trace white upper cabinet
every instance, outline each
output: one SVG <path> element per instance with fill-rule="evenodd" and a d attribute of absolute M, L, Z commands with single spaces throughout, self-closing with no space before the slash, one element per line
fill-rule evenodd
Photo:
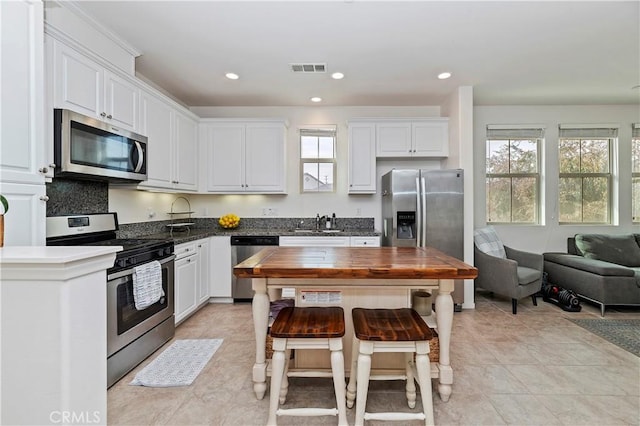
<path fill-rule="evenodd" d="M 136 83 L 112 73 L 96 62 L 72 48 L 60 42 L 54 41 L 54 77 L 53 82 L 54 88 L 53 95 L 55 107 L 69 109 L 131 131 L 138 132 L 138 100 L 139 92 Z"/>
<path fill-rule="evenodd" d="M 182 113 L 170 103 L 162 98 L 146 91 L 142 91 L 140 101 L 140 133 L 148 136 L 147 153 L 147 181 L 142 182 L 138 187 L 145 188 L 153 188 L 184 191 L 197 191 L 198 149 L 197 121 Z"/>
<path fill-rule="evenodd" d="M 380 121 L 376 123 L 376 155 L 381 158 L 404 157 L 448 157 L 448 118 L 431 118 L 429 119 L 413 119 Z"/>
<path fill-rule="evenodd" d="M 284 192 L 285 165 L 284 160 L 285 128 L 284 124 L 259 123 L 261 124 L 247 124 L 245 138 L 245 190 L 253 192 Z"/>
<path fill-rule="evenodd" d="M 140 110 L 141 114 L 140 121 L 140 133 L 148 137 L 147 150 L 147 180 L 140 185 L 161 188 L 173 188 L 173 180 L 172 176 L 173 170 L 172 142 L 174 110 L 168 103 L 148 92 L 142 91 L 141 95 Z"/>
<path fill-rule="evenodd" d="M 0 108 L 0 178 L 2 182 L 9 182 L 44 185 L 50 162 L 45 161 L 44 124 L 43 104 L 44 84 L 43 11 L 41 2 L 25 1 L 0 1 L 0 38 L 2 42 L 0 68 L 1 87 Z"/>
<path fill-rule="evenodd" d="M 435 119 L 426 121 L 412 122 L 412 136 L 414 156 L 429 157 L 447 157 L 449 152 L 448 129 L 448 119 Z"/>
<path fill-rule="evenodd" d="M 401 157 L 412 156 L 413 152 L 411 126 L 411 122 L 385 122 L 376 124 L 377 152 L 377 156 Z"/>
<path fill-rule="evenodd" d="M 206 191 L 212 193 L 285 193 L 285 140 L 286 126 L 284 121 L 262 122 L 213 122 L 204 119 L 201 130 L 202 139 L 202 147 L 206 154 L 205 158 L 207 174 L 206 181 Z"/>
<path fill-rule="evenodd" d="M 192 191 L 197 191 L 198 187 L 198 183 L 197 179 L 198 175 L 198 122 L 181 113 L 176 111 L 175 116 L 175 139 L 174 154 L 176 161 L 176 167 L 174 183 L 176 189 Z"/>
<path fill-rule="evenodd" d="M 7 198 L 10 207 L 4 218 L 4 245 L 9 246 L 45 245 L 46 192 L 45 177 L 50 166 L 45 160 L 44 123 L 44 69 L 43 6 L 41 1 L 0 1 L 0 38 L 2 45 L 0 52 L 0 84 L 2 95 L 0 99 L 0 193 Z"/>
<path fill-rule="evenodd" d="M 348 125 L 349 150 L 348 193 L 376 193 L 376 128 L 374 123 L 359 123 L 355 122 Z"/>

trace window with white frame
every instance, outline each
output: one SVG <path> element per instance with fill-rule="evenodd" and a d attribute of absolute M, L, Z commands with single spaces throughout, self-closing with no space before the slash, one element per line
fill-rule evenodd
<path fill-rule="evenodd" d="M 519 128 L 508 126 L 488 125 L 487 130 L 486 153 L 486 221 L 490 223 L 540 224 L 540 152 L 545 128 Z"/>
<path fill-rule="evenodd" d="M 632 207 L 632 222 L 636 224 L 640 223 L 640 123 L 634 123 L 632 130 Z"/>
<path fill-rule="evenodd" d="M 559 223 L 564 224 L 611 224 L 612 198 L 612 162 L 614 141 L 617 137 L 617 128 L 573 125 L 561 125 L 559 129 L 558 151 L 559 163 Z"/>
<path fill-rule="evenodd" d="M 306 193 L 334 192 L 336 184 L 336 131 L 335 126 L 324 128 L 310 128 L 300 129 L 301 192 Z"/>

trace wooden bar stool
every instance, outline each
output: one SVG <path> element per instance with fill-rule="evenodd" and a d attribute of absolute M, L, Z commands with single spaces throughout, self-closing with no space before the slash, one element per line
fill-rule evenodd
<path fill-rule="evenodd" d="M 356 409 L 355 426 L 363 425 L 365 420 L 405 421 L 410 420 L 425 420 L 425 425 L 434 425 L 434 420 L 429 355 L 429 341 L 433 336 L 431 330 L 417 312 L 410 308 L 392 309 L 370 309 L 354 308 L 352 312 L 354 333 L 350 380 L 347 389 L 347 406 L 351 408 L 356 398 Z M 365 412 L 369 379 L 384 380 L 406 379 L 406 394 L 409 408 L 415 408 L 416 394 L 415 380 L 416 376 L 420 389 L 423 411 L 419 413 L 401 412 L 369 413 Z M 376 352 L 405 352 L 406 376 L 379 375 L 370 377 L 371 365 L 371 355 Z M 415 352 L 415 365 L 412 359 Z"/>
<path fill-rule="evenodd" d="M 338 415 L 338 425 L 347 425 L 346 412 L 344 363 L 342 339 L 345 333 L 344 310 L 339 307 L 286 307 L 281 310 L 271 328 L 271 336 L 273 340 L 272 372 L 271 377 L 269 415 L 267 425 L 277 425 L 277 416 L 315 416 Z M 292 349 L 327 349 L 331 351 L 331 364 L 337 408 L 297 408 L 285 409 L 279 408 L 279 404 L 284 404 L 288 389 L 287 371 L 289 354 Z M 328 377 L 325 372 L 307 372 L 306 377 Z"/>

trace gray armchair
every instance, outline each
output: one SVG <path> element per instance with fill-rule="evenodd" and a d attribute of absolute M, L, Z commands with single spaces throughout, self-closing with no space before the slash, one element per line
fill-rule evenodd
<path fill-rule="evenodd" d="M 475 266 L 478 270 L 478 275 L 475 281 L 476 286 L 497 294 L 511 298 L 512 302 L 512 313 L 516 315 L 518 300 L 531 295 L 533 305 L 537 306 L 535 294 L 541 290 L 543 269 L 543 256 L 539 254 L 521 251 L 502 245 L 496 233 L 495 235 L 502 250 L 498 252 L 486 249 L 486 234 L 479 236 L 476 230 L 474 249 L 474 260 Z M 505 257 L 500 256 L 504 251 Z M 484 248 L 483 252 L 479 247 Z M 485 253 L 487 251 L 493 254 Z"/>

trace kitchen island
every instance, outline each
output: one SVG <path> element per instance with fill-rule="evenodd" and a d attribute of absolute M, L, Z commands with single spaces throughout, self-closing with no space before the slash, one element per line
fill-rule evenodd
<path fill-rule="evenodd" d="M 427 322 L 438 329 L 440 343 L 439 363 L 432 365 L 432 377 L 439 380 L 438 391 L 442 400 L 447 401 L 452 393 L 453 373 L 450 363 L 449 347 L 452 328 L 454 307 L 451 295 L 455 279 L 474 279 L 478 271 L 473 267 L 430 247 L 274 247 L 265 249 L 234 267 L 234 274 L 241 278 L 251 278 L 255 293 L 252 304 L 256 343 L 256 361 L 253 367 L 254 390 L 258 399 L 262 399 L 266 391 L 267 366 L 265 348 L 269 318 L 270 300 L 277 300 L 283 296 L 282 289 L 287 289 L 290 294 L 295 290 L 295 304 L 301 306 L 339 305 L 344 308 L 347 327 L 344 344 L 346 360 L 350 359 L 351 340 L 353 335 L 350 311 L 355 306 L 369 308 L 388 308 L 409 307 L 412 290 L 438 290 L 435 302 L 435 320 L 428 317 Z M 292 377 L 299 369 L 304 376 L 304 369 L 322 367 L 318 359 L 296 355 L 295 366 L 290 369 Z"/>

